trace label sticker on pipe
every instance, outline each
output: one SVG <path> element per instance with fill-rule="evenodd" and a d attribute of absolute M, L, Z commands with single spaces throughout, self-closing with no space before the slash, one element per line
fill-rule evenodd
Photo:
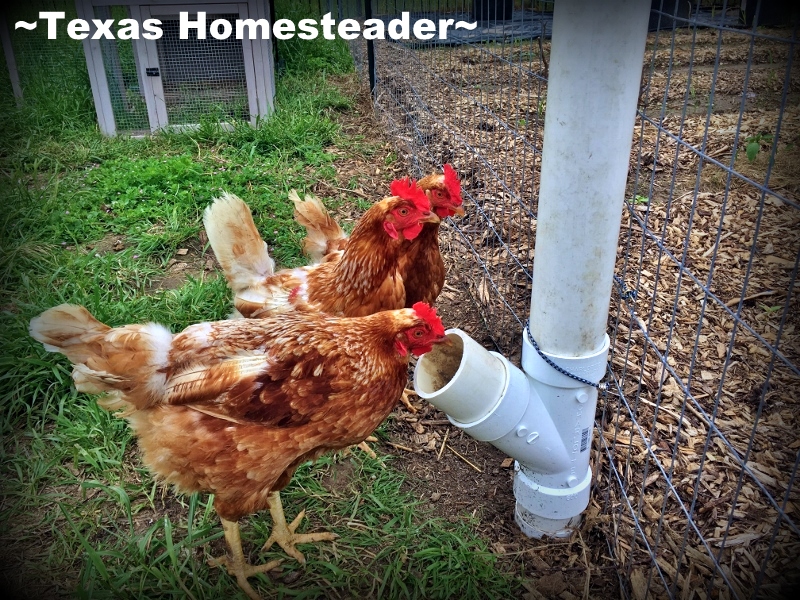
<path fill-rule="evenodd" d="M 589 433 L 589 427 L 582 429 L 581 437 L 580 452 L 586 451 L 588 447 Z"/>

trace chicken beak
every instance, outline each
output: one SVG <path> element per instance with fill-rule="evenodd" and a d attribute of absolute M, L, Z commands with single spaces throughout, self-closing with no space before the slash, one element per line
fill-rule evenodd
<path fill-rule="evenodd" d="M 454 344 L 452 340 L 451 340 L 449 336 L 445 336 L 445 337 L 437 342 L 449 347 L 452 347 Z"/>
<path fill-rule="evenodd" d="M 432 212 L 423 213 L 423 218 L 418 222 L 423 223 L 440 223 L 441 220 L 438 215 Z"/>
<path fill-rule="evenodd" d="M 461 217 L 465 216 L 465 210 L 463 206 L 457 206 L 459 207 L 454 207 L 453 210 L 456 216 L 460 216 Z"/>

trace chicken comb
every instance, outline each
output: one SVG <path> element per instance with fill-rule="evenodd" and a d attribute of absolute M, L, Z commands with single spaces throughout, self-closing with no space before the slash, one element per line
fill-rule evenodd
<path fill-rule="evenodd" d="M 436 314 L 436 310 L 425 302 L 417 302 L 412 307 L 416 314 L 430 325 L 432 329 L 432 332 L 438 336 L 444 335 L 445 330 L 441 320 Z"/>
<path fill-rule="evenodd" d="M 416 181 L 407 177 L 399 180 L 395 180 L 391 183 L 390 190 L 392 195 L 407 200 L 412 201 L 419 211 L 430 211 L 431 207 L 430 202 L 425 192 L 418 187 Z"/>
<path fill-rule="evenodd" d="M 461 185 L 457 174 L 450 164 L 445 164 L 443 168 L 444 174 L 444 183 L 451 198 L 456 206 L 460 206 L 463 201 L 461 194 Z"/>

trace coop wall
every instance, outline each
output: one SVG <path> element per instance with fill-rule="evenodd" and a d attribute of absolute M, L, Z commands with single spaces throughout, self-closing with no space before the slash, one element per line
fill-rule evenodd
<path fill-rule="evenodd" d="M 608 326 L 612 343 L 608 374 L 609 390 L 601 399 L 596 422 L 596 486 L 587 517 L 593 556 L 611 556 L 623 598 L 782 598 L 800 579 L 800 498 L 796 484 L 800 444 L 800 316 L 796 284 L 800 260 L 800 74 L 797 17 L 787 10 L 757 13 L 752 2 L 653 2 L 618 250 L 615 283 Z M 552 16 L 544 3 L 516 1 L 512 20 L 488 22 L 447 44 L 375 42 L 375 109 L 418 176 L 449 162 L 462 174 L 467 217 L 447 223 L 443 243 L 448 249 L 448 283 L 466 290 L 483 317 L 490 340 L 507 355 L 518 356 L 530 295 Z M 387 21 L 410 9 L 414 17 L 470 19 L 471 2 L 457 1 L 374 3 L 373 11 Z M 366 83 L 366 44 L 362 40 L 352 43 L 354 57 Z"/>
<path fill-rule="evenodd" d="M 152 16 L 161 20 L 162 36 L 154 42 L 140 41 L 138 45 L 125 40 L 105 41 L 102 47 L 103 61 L 117 130 L 138 133 L 136 129 L 191 126 L 207 121 L 228 123 L 255 122 L 254 115 L 264 115 L 272 100 L 272 60 L 263 61 L 261 41 L 239 40 L 232 36 L 224 40 L 215 39 L 210 33 L 211 24 L 217 19 L 225 19 L 230 23 L 241 17 L 263 18 L 268 12 L 266 3 L 231 4 L 233 11 L 223 12 L 220 5 L 207 5 L 205 40 L 191 34 L 188 40 L 180 40 L 178 10 L 204 10 L 203 4 L 177 6 L 170 8 L 145 2 L 140 6 L 94 6 L 93 13 L 107 17 L 146 19 Z M 149 82 L 143 72 L 142 61 L 150 68 L 158 67 L 158 81 Z M 237 7 L 249 7 L 247 16 L 236 12 Z"/>
<path fill-rule="evenodd" d="M 145 88 L 142 78 L 136 50 L 132 40 L 112 40 L 102 39 L 100 43 L 104 70 L 109 90 L 112 112 L 117 133 L 141 134 L 150 132 L 151 128 L 144 94 Z M 130 6 L 98 6 L 93 8 L 94 18 L 119 20 L 131 18 Z"/>
<path fill-rule="evenodd" d="M 242 41 L 232 36 L 225 40 L 214 39 L 209 32 L 210 25 L 216 19 L 223 18 L 232 23 L 238 18 L 238 14 L 206 14 L 206 39 L 179 40 L 179 22 L 176 16 L 160 16 L 164 35 L 156 42 L 165 101 L 170 125 L 195 124 L 204 118 L 212 117 L 219 122 L 250 121 L 250 114 L 245 64 Z"/>

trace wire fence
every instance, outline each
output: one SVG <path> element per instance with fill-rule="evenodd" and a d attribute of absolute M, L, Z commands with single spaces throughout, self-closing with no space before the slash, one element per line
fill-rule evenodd
<path fill-rule="evenodd" d="M 796 286 L 800 257 L 800 80 L 797 20 L 782 3 L 672 2 L 653 1 L 620 238 L 609 326 L 612 341 L 608 376 L 610 391 L 601 399 L 597 419 L 599 455 L 595 491 L 605 511 L 607 548 L 617 568 L 623 598 L 784 598 L 800 576 L 800 495 L 795 484 L 799 461 L 800 322 Z M 529 304 L 553 2 L 398 1 L 373 3 L 372 14 L 386 22 L 409 10 L 412 24 L 418 18 L 475 20 L 475 15 L 488 14 L 475 31 L 446 41 L 353 41 L 352 51 L 365 83 L 369 82 L 372 54 L 375 110 L 419 176 L 449 161 L 463 176 L 468 216 L 452 223 L 450 280 L 460 279 L 480 311 L 493 342 L 505 353 L 518 353 Z M 364 3 L 345 1 L 342 17 L 365 18 Z"/>
<path fill-rule="evenodd" d="M 67 22 L 78 17 L 74 2 L 67 0 L 38 0 L 34 3 L 5 6 L 0 10 L 0 36 L 3 42 L 3 59 L 0 68 L 0 99 L 8 105 L 24 97 L 25 104 L 34 111 L 55 121 L 83 120 L 87 114 L 93 114 L 92 96 L 86 64 L 81 43 L 70 39 L 67 33 Z M 41 26 L 31 31 L 13 28 L 17 20 L 36 21 L 40 11 L 65 13 L 66 18 L 58 21 L 56 39 L 47 39 L 48 27 Z"/>

